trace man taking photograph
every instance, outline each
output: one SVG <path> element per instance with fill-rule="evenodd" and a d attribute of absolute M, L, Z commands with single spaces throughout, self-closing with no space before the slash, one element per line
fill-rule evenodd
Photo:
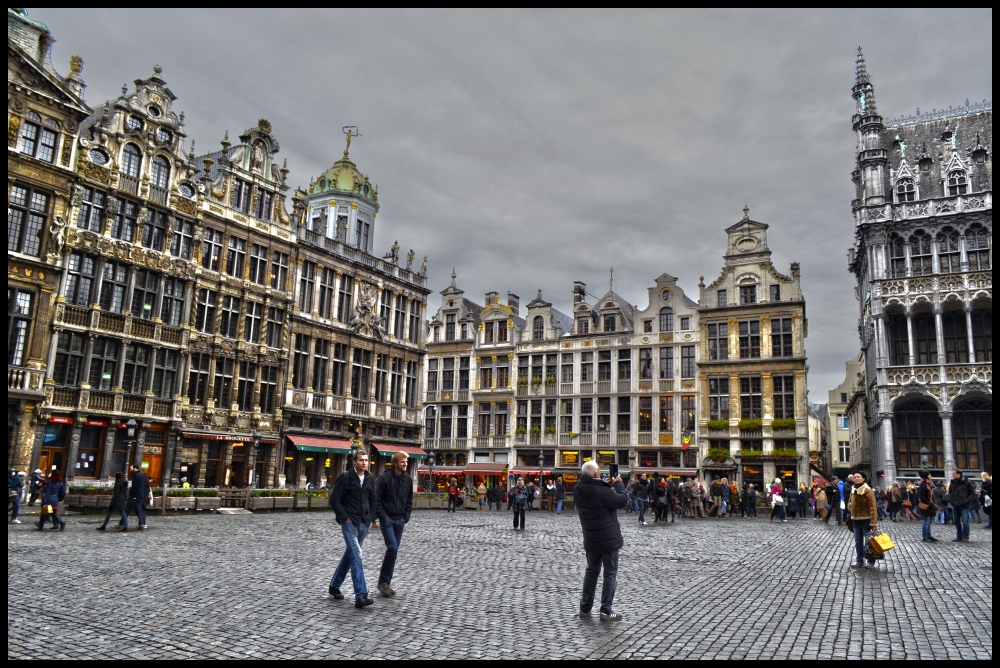
<path fill-rule="evenodd" d="M 606 481 L 601 479 L 598 465 L 593 460 L 583 463 L 581 479 L 573 492 L 582 527 L 587 564 L 579 613 L 581 617 L 589 616 L 594 602 L 598 574 L 604 569 L 600 617 L 601 621 L 619 621 L 622 615 L 613 612 L 613 601 L 617 583 L 619 552 L 624 543 L 618 519 L 618 510 L 625 508 L 628 501 L 620 475 Z"/>

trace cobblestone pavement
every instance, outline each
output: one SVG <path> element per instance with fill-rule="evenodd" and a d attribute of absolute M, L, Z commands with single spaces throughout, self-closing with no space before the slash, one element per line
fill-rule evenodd
<path fill-rule="evenodd" d="M 331 513 L 322 511 L 231 516 L 149 517 L 149 531 L 124 535 L 95 532 L 99 517 L 69 514 L 66 532 L 36 532 L 31 524 L 8 525 L 8 658 L 493 658 L 571 658 L 992 659 L 992 535 L 973 523 L 971 543 L 920 543 L 919 524 L 885 524 L 897 545 L 878 572 L 849 570 L 853 542 L 846 529 L 808 519 L 770 525 L 766 519 L 687 520 L 667 525 L 637 526 L 634 515 L 622 517 L 627 546 L 622 551 L 616 607 L 625 620 L 614 624 L 576 617 L 583 568 L 579 524 L 575 514 L 528 513 L 526 533 L 512 532 L 510 513 L 450 513 L 416 510 L 405 532 L 393 585 L 398 595 L 360 611 L 352 606 L 350 577 L 345 585 L 346 601 L 334 601 L 326 594 L 329 579 L 344 547 Z M 366 575 L 373 596 L 384 544 L 376 529 L 365 544 Z M 938 538 L 951 539 L 953 528 L 934 527 Z"/>

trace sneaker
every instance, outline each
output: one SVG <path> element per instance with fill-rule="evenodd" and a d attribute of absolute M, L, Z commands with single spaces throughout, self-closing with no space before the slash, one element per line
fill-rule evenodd
<path fill-rule="evenodd" d="M 619 621 L 622 619 L 622 615 L 618 613 L 608 613 L 600 612 L 600 621 Z"/>
<path fill-rule="evenodd" d="M 355 600 L 355 608 L 362 609 L 372 605 L 374 601 L 366 596 L 363 596 Z"/>
<path fill-rule="evenodd" d="M 927 539 L 927 542 L 939 542 L 938 539 L 937 539 L 932 536 Z"/>
<path fill-rule="evenodd" d="M 11 522 L 14 524 L 21 524 L 21 522 L 19 519 L 15 519 Z"/>
<path fill-rule="evenodd" d="M 864 568 L 864 565 L 861 563 L 855 563 L 851 565 L 851 569 L 855 570 L 859 570 Z"/>
<path fill-rule="evenodd" d="M 339 589 L 330 586 L 328 591 L 330 596 L 331 596 L 336 600 L 343 600 L 344 596 Z"/>
<path fill-rule="evenodd" d="M 379 582 L 377 585 L 377 589 L 382 596 L 387 598 L 393 596 L 390 592 L 388 584 Z"/>
<path fill-rule="evenodd" d="M 963 537 L 962 542 L 970 542 L 970 539 L 968 538 L 964 538 Z"/>

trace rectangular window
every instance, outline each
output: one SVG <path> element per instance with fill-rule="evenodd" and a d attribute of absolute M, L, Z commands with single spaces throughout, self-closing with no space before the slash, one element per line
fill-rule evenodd
<path fill-rule="evenodd" d="M 449 439 L 452 437 L 453 429 L 453 406 L 449 405 L 441 406 L 441 411 L 439 423 L 439 437 L 443 439 Z"/>
<path fill-rule="evenodd" d="M 695 395 L 684 395 L 681 399 L 682 406 L 681 409 L 681 429 L 686 432 L 695 432 L 696 420 Z"/>
<path fill-rule="evenodd" d="M 578 317 L 576 323 L 577 321 L 577 334 L 589 334 L 590 330 L 590 317 Z"/>
<path fill-rule="evenodd" d="M 593 352 L 583 352 L 581 355 L 581 371 L 580 378 L 581 382 L 591 382 L 594 380 L 593 359 Z"/>
<path fill-rule="evenodd" d="M 344 396 L 346 383 L 348 358 L 348 345 L 344 343 L 334 343 L 334 357 L 332 383 L 332 393 L 339 396 Z"/>
<path fill-rule="evenodd" d="M 246 240 L 235 237 L 230 237 L 228 241 L 228 245 L 226 265 L 226 273 L 230 276 L 237 278 L 243 278 L 243 274 L 246 251 Z"/>
<path fill-rule="evenodd" d="M 795 419 L 794 400 L 794 376 L 773 376 L 774 418 L 781 419 Z"/>
<path fill-rule="evenodd" d="M 848 441 L 839 441 L 838 443 L 839 457 L 840 462 L 850 462 L 850 446 Z"/>
<path fill-rule="evenodd" d="M 445 341 L 454 341 L 456 333 L 456 314 L 446 314 L 445 331 Z"/>
<path fill-rule="evenodd" d="M 230 410 L 233 397 L 233 385 L 235 361 L 231 358 L 218 358 L 215 364 L 214 393 L 215 407 L 224 410 Z"/>
<path fill-rule="evenodd" d="M 498 361 L 496 368 L 496 388 L 505 388 L 509 386 L 510 382 L 510 365 L 508 361 L 502 359 Z"/>
<path fill-rule="evenodd" d="M 616 316 L 608 314 L 603 317 L 604 332 L 616 332 Z"/>
<path fill-rule="evenodd" d="M 250 263 L 249 280 L 256 284 L 265 285 L 267 281 L 267 248 L 259 244 L 252 244 L 250 252 Z"/>
<path fill-rule="evenodd" d="M 267 221 L 271 220 L 271 216 L 273 199 L 273 193 L 262 189 L 258 189 L 258 195 L 255 208 L 255 216 L 260 219 Z"/>
<path fill-rule="evenodd" d="M 774 318 L 771 322 L 771 345 L 773 357 L 789 357 L 793 355 L 792 318 Z"/>
<path fill-rule="evenodd" d="M 139 208 L 137 203 L 118 197 L 116 205 L 116 212 L 111 231 L 111 237 L 131 243 L 134 239 L 135 230 Z"/>
<path fill-rule="evenodd" d="M 213 271 L 219 271 L 221 255 L 222 255 L 222 232 L 211 228 L 206 228 L 203 235 L 202 254 L 201 262 L 203 268 Z"/>
<path fill-rule="evenodd" d="M 779 302 L 781 299 L 781 285 L 770 285 L 770 300 L 773 302 Z"/>
<path fill-rule="evenodd" d="M 618 379 L 619 381 L 631 379 L 631 349 L 624 349 L 619 350 L 618 359 Z"/>
<path fill-rule="evenodd" d="M 581 416 L 580 421 L 580 429 L 581 433 L 593 433 L 593 398 L 582 398 L 580 401 L 580 412 Z"/>
<path fill-rule="evenodd" d="M 364 221 L 359 218 L 356 222 L 357 227 L 356 232 L 356 246 L 363 251 L 367 251 L 369 245 L 370 223 Z"/>
<path fill-rule="evenodd" d="M 602 397 L 597 400 L 598 405 L 597 410 L 598 414 L 597 429 L 598 432 L 611 432 L 611 397 Z"/>
<path fill-rule="evenodd" d="M 660 379 L 672 379 L 674 375 L 674 349 L 671 347 L 660 348 L 660 364 L 659 375 Z"/>
<path fill-rule="evenodd" d="M 285 315 L 285 310 L 275 307 L 268 307 L 266 340 L 265 342 L 268 347 L 275 348 L 282 348 L 282 332 Z"/>
<path fill-rule="evenodd" d="M 158 349 L 155 354 L 152 390 L 155 396 L 162 399 L 172 399 L 175 390 L 179 356 L 176 351 L 164 349 Z"/>
<path fill-rule="evenodd" d="M 256 364 L 251 362 L 243 361 L 239 367 L 239 379 L 237 389 L 237 403 L 240 411 L 252 411 L 254 404 L 253 400 L 256 387 Z"/>
<path fill-rule="evenodd" d="M 188 396 L 189 400 L 192 405 L 204 405 L 207 395 L 207 390 L 209 383 L 209 368 L 211 357 L 209 353 L 192 353 L 190 357 L 190 367 L 188 383 Z"/>
<path fill-rule="evenodd" d="M 330 341 L 322 339 L 316 339 L 312 361 L 312 377 L 310 386 L 316 392 L 321 393 L 325 391 L 326 381 L 326 376 L 329 363 Z"/>
<path fill-rule="evenodd" d="M 611 351 L 599 351 L 598 356 L 598 381 L 610 381 L 612 373 L 611 366 Z"/>
<path fill-rule="evenodd" d="M 717 307 L 724 307 L 728 305 L 728 297 L 727 290 L 717 290 Z"/>
<path fill-rule="evenodd" d="M 135 272 L 135 276 L 130 309 L 133 317 L 151 321 L 156 315 L 154 310 L 159 290 L 160 275 L 152 271 L 142 269 Z"/>
<path fill-rule="evenodd" d="M 239 179 L 234 179 L 233 186 L 233 198 L 232 202 L 233 208 L 244 213 L 249 213 L 251 190 L 251 184 Z"/>
<path fill-rule="evenodd" d="M 373 393 L 375 401 L 383 403 L 386 401 L 389 358 L 388 354 L 377 354 L 375 360 L 375 384 Z"/>
<path fill-rule="evenodd" d="M 382 321 L 382 327 L 386 335 L 388 334 L 390 321 L 392 314 L 392 292 L 386 287 L 381 293 L 380 298 L 379 315 Z"/>
<path fill-rule="evenodd" d="M 56 350 L 55 366 L 53 370 L 53 380 L 57 386 L 77 386 L 83 379 L 81 378 L 87 335 L 83 333 L 70 332 L 63 330 L 58 336 Z"/>
<path fill-rule="evenodd" d="M 912 317 L 913 335 L 916 347 L 916 363 L 921 365 L 938 364 L 938 357 L 935 318 L 932 313 L 920 312 Z"/>
<path fill-rule="evenodd" d="M 682 378 L 695 378 L 695 346 L 682 346 L 681 349 L 682 362 L 681 375 Z"/>
<path fill-rule="evenodd" d="M 389 402 L 394 405 L 400 405 L 402 396 L 403 378 L 404 360 L 398 357 L 394 357 L 391 362 Z"/>
<path fill-rule="evenodd" d="M 759 321 L 754 320 L 752 321 L 743 321 L 739 322 L 739 333 L 740 359 L 747 359 L 760 358 L 760 334 Z"/>
<path fill-rule="evenodd" d="M 93 344 L 93 349 L 90 360 L 90 372 L 89 381 L 91 388 L 97 390 L 109 391 L 114 387 L 116 367 L 121 356 L 121 345 L 119 341 L 102 337 L 98 337 Z"/>
<path fill-rule="evenodd" d="M 185 286 L 183 280 L 179 278 L 166 277 L 163 281 L 162 297 L 160 313 L 160 317 L 164 324 L 175 327 L 180 326 L 183 315 Z"/>
<path fill-rule="evenodd" d="M 183 259 L 190 259 L 193 230 L 193 224 L 188 221 L 175 218 L 173 225 L 170 250 L 170 255 Z"/>
<path fill-rule="evenodd" d="M 651 319 L 644 319 L 643 322 L 643 333 L 652 333 L 653 329 L 653 324 Z"/>
<path fill-rule="evenodd" d="M 708 341 L 709 360 L 724 360 L 728 359 L 728 323 L 713 323 L 707 325 Z"/>
<path fill-rule="evenodd" d="M 411 301 L 410 308 L 409 328 L 408 337 L 410 342 L 416 344 L 420 342 L 420 338 L 419 335 L 421 323 L 420 318 L 420 303 L 415 299 Z"/>
<path fill-rule="evenodd" d="M 142 232 L 141 245 L 146 248 L 161 252 L 163 251 L 167 234 L 168 221 L 166 213 L 155 210 L 147 212 L 147 220 L 143 227 Z"/>
<path fill-rule="evenodd" d="M 660 433 L 672 434 L 674 429 L 674 413 L 673 396 L 660 396 Z"/>
<path fill-rule="evenodd" d="M 261 365 L 260 395 L 260 405 L 262 413 L 271 414 L 275 413 L 276 399 L 278 395 L 278 367 L 269 365 Z"/>
<path fill-rule="evenodd" d="M 47 215 L 49 199 L 49 195 L 40 193 L 28 188 L 15 185 L 11 187 L 8 208 L 8 251 L 21 253 L 34 256 L 40 256 L 41 248 L 41 239 L 47 228 Z"/>
<path fill-rule="evenodd" d="M 217 297 L 217 292 L 202 288 L 198 292 L 198 297 L 196 313 L 196 330 L 203 333 L 214 333 L 214 324 L 216 311 Z"/>
<path fill-rule="evenodd" d="M 263 303 L 247 300 L 246 307 L 244 325 L 244 340 L 249 343 L 258 343 L 260 339 L 263 317 Z"/>
<path fill-rule="evenodd" d="M 680 320 L 681 330 L 686 331 L 690 330 L 690 317 L 681 317 Z"/>
<path fill-rule="evenodd" d="M 458 390 L 468 390 L 470 381 L 470 357 L 461 357 L 459 360 L 459 379 Z"/>
<path fill-rule="evenodd" d="M 240 306 L 240 299 L 225 294 L 222 299 L 220 333 L 221 336 L 228 338 L 235 339 L 237 335 Z"/>
<path fill-rule="evenodd" d="M 417 362 L 413 361 L 407 361 L 407 368 L 406 406 L 416 406 L 417 400 L 418 383 L 417 368 Z"/>
<path fill-rule="evenodd" d="M 299 284 L 298 306 L 300 311 L 307 314 L 312 313 L 313 307 L 316 264 L 309 261 L 304 261 L 301 265 Z"/>
<path fill-rule="evenodd" d="M 639 432 L 652 432 L 652 397 L 645 396 L 639 398 L 639 421 L 638 428 Z"/>
<path fill-rule="evenodd" d="M 562 355 L 561 378 L 561 383 L 572 383 L 574 374 L 573 359 L 573 353 L 565 353 Z"/>
<path fill-rule="evenodd" d="M 353 354 L 353 362 L 351 384 L 351 392 L 353 398 L 367 400 L 370 395 L 370 378 L 372 361 L 371 356 L 371 351 L 355 348 Z"/>
<path fill-rule="evenodd" d="M 289 256 L 285 253 L 276 251 L 272 253 L 272 258 L 270 282 L 272 289 L 283 290 L 287 289 L 288 268 Z"/>
<path fill-rule="evenodd" d="M 78 306 L 87 307 L 91 305 L 93 282 L 96 266 L 96 257 L 78 252 L 72 252 L 68 259 L 67 276 L 64 295 L 68 304 Z"/>
<path fill-rule="evenodd" d="M 844 414 L 837 414 L 837 429 L 848 430 L 850 426 L 848 416 Z"/>
<path fill-rule="evenodd" d="M 147 346 L 133 343 L 125 348 L 123 376 L 122 386 L 126 394 L 142 394 L 146 388 L 147 371 L 151 362 L 151 349 Z"/>
<path fill-rule="evenodd" d="M 729 378 L 709 378 L 709 419 L 716 420 L 729 419 Z"/>
<path fill-rule="evenodd" d="M 740 286 L 740 303 L 744 305 L 751 305 L 757 303 L 756 287 L 754 284 L 749 286 Z"/>
<path fill-rule="evenodd" d="M 341 276 L 340 280 L 337 307 L 337 320 L 342 323 L 348 323 L 351 318 L 352 305 L 353 277 L 345 274 Z"/>
<path fill-rule="evenodd" d="M 83 191 L 82 200 L 78 216 L 77 223 L 78 228 L 100 233 L 106 205 L 106 194 L 99 190 L 84 186 Z"/>
<path fill-rule="evenodd" d="M 104 265 L 99 304 L 102 310 L 117 313 L 122 313 L 124 309 L 124 300 L 127 289 L 128 279 L 128 266 L 122 263 L 107 261 Z"/>
<path fill-rule="evenodd" d="M 317 306 L 317 311 L 321 318 L 332 319 L 334 312 L 334 301 L 336 293 L 336 286 L 335 273 L 333 269 L 325 268 L 320 272 L 319 283 L 319 302 Z"/>
<path fill-rule="evenodd" d="M 398 294 L 395 299 L 393 330 L 393 334 L 396 339 L 403 340 L 406 323 L 406 299 L 404 295 Z"/>
<path fill-rule="evenodd" d="M 479 366 L 480 378 L 480 382 L 479 387 L 484 390 L 492 389 L 493 384 L 493 364 L 491 360 L 483 359 Z"/>
<path fill-rule="evenodd" d="M 740 385 L 740 397 L 741 419 L 758 419 L 762 417 L 761 377 L 742 377 L 739 379 Z"/>
<path fill-rule="evenodd" d="M 461 405 L 457 406 L 458 417 L 456 423 L 456 437 L 461 439 L 462 438 L 468 438 L 468 405 Z"/>
<path fill-rule="evenodd" d="M 8 286 L 8 365 L 23 366 L 26 358 L 26 353 L 31 327 L 33 309 L 34 293 L 17 289 Z"/>
<path fill-rule="evenodd" d="M 310 361 L 310 336 L 298 332 L 295 336 L 295 342 L 292 373 L 292 384 L 295 389 L 306 390 L 309 381 L 308 372 Z"/>
<path fill-rule="evenodd" d="M 427 362 L 428 366 L 427 383 L 427 391 L 437 391 L 438 387 L 439 359 L 429 359 Z"/>
<path fill-rule="evenodd" d="M 33 123 L 25 122 L 23 126 L 21 140 L 21 152 L 46 162 L 52 163 L 54 158 L 58 135 L 57 133 Z"/>

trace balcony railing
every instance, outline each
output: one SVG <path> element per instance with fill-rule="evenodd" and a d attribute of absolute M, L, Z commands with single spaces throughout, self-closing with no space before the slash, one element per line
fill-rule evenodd
<path fill-rule="evenodd" d="M 351 399 L 351 414 L 356 415 L 366 416 L 370 414 L 370 402 L 358 399 Z"/>
<path fill-rule="evenodd" d="M 905 220 L 926 218 L 965 211 L 975 211 L 992 209 L 992 192 L 984 192 L 922 201 L 894 204 L 890 203 L 861 207 L 856 210 L 855 214 L 857 223 L 897 220 Z"/>
<path fill-rule="evenodd" d="M 598 394 L 607 394 L 611 392 L 611 381 L 598 381 L 596 385 L 597 385 L 597 390 L 596 390 Z"/>
<path fill-rule="evenodd" d="M 629 445 L 631 442 L 631 436 L 629 432 L 620 432 L 616 434 L 616 445 Z"/>
<path fill-rule="evenodd" d="M 316 410 L 326 410 L 327 404 L 326 397 L 324 393 L 314 392 L 312 395 L 311 407 Z"/>
<path fill-rule="evenodd" d="M 632 387 L 632 383 L 630 379 L 628 380 L 619 380 L 617 383 L 617 391 L 620 393 L 626 393 L 630 392 Z"/>
<path fill-rule="evenodd" d="M 139 189 L 139 178 L 129 176 L 123 173 L 120 173 L 118 189 L 132 195 L 138 195 Z"/>
<path fill-rule="evenodd" d="M 580 394 L 593 394 L 594 383 L 592 382 L 581 382 L 580 387 Z"/>
<path fill-rule="evenodd" d="M 578 436 L 579 446 L 589 446 L 593 445 L 593 435 L 590 433 L 583 433 Z"/>
<path fill-rule="evenodd" d="M 153 321 L 100 310 L 62 304 L 57 304 L 55 314 L 55 323 L 84 328 L 90 327 L 92 322 L 95 329 L 105 332 L 142 339 L 161 342 L 170 345 L 182 345 L 183 329 L 162 324 Z"/>
<path fill-rule="evenodd" d="M 673 390 L 673 379 L 660 379 L 659 382 L 659 390 L 662 392 L 669 392 Z"/>
<path fill-rule="evenodd" d="M 42 384 L 44 377 L 44 371 L 37 369 L 31 369 L 23 367 L 8 367 L 8 391 L 13 391 L 37 393 L 42 393 Z"/>
<path fill-rule="evenodd" d="M 425 286 L 427 281 L 426 276 L 407 269 L 384 259 L 373 256 L 364 251 L 337 240 L 329 238 L 324 235 L 304 228 L 300 228 L 299 238 L 311 244 L 353 261 L 369 268 L 380 272 L 420 286 Z"/>
<path fill-rule="evenodd" d="M 166 189 L 150 185 L 148 199 L 153 202 L 162 206 L 167 206 L 168 191 Z"/>
<path fill-rule="evenodd" d="M 601 433 L 596 433 L 596 443 L 598 446 L 607 445 L 611 445 L 611 434 L 606 432 Z"/>

